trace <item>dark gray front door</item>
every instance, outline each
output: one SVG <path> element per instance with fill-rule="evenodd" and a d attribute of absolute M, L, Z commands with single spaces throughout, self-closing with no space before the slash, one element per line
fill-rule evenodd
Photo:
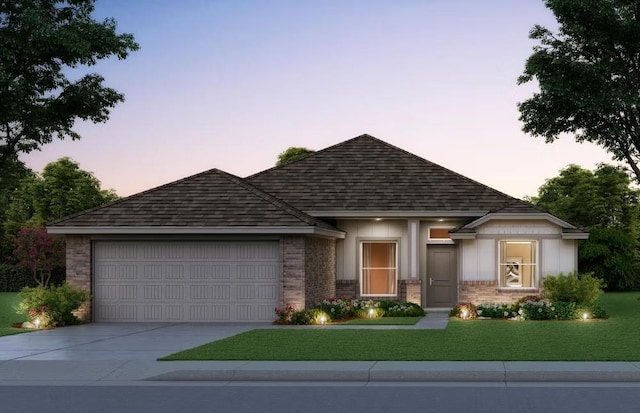
<path fill-rule="evenodd" d="M 427 245 L 427 260 L 426 289 L 426 306 L 432 308 L 451 307 L 455 306 L 457 299 L 457 270 L 456 245 Z"/>

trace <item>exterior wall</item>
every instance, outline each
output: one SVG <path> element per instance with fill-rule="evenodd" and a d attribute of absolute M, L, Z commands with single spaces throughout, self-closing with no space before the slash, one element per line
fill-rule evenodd
<path fill-rule="evenodd" d="M 89 236 L 77 235 L 66 235 L 66 282 L 73 286 L 81 288 L 90 293 L 92 292 L 91 283 L 91 242 Z M 75 314 L 83 321 L 90 321 L 92 316 L 91 312 L 92 306 L 92 302 L 90 297 L 89 301 L 85 302 Z"/>
<path fill-rule="evenodd" d="M 336 280 L 336 296 L 340 297 L 359 298 L 375 300 L 387 300 L 391 299 L 399 301 L 406 301 L 415 303 L 421 306 L 421 286 L 422 282 L 419 280 L 398 280 L 398 285 L 397 290 L 399 294 L 395 297 L 390 297 L 386 296 L 382 297 L 369 296 L 363 297 L 359 294 L 359 280 Z"/>
<path fill-rule="evenodd" d="M 462 302 L 483 303 L 511 303 L 526 295 L 539 293 L 542 280 L 545 275 L 555 274 L 562 272 L 566 273 L 577 270 L 577 240 L 561 240 L 562 228 L 547 221 L 489 221 L 476 229 L 476 240 L 459 240 L 460 268 L 458 287 L 458 301 Z M 500 288 L 498 282 L 498 241 L 511 239 L 538 240 L 538 288 Z"/>
<path fill-rule="evenodd" d="M 337 227 L 346 232 L 346 238 L 337 242 L 337 271 L 336 276 L 338 280 L 359 280 L 359 240 L 366 239 L 386 238 L 399 240 L 398 247 L 398 279 L 409 279 L 408 271 L 409 267 L 408 263 L 409 257 L 408 252 L 408 225 L 406 219 L 384 219 L 380 221 L 376 221 L 372 219 L 355 219 L 351 220 L 338 220 Z"/>
<path fill-rule="evenodd" d="M 305 303 L 306 307 L 312 307 L 327 298 L 336 296 L 336 241 L 332 239 L 314 238 L 307 238 L 305 249 Z"/>
<path fill-rule="evenodd" d="M 281 284 L 281 302 L 282 306 L 290 305 L 296 309 L 301 309 L 305 307 L 305 267 L 306 245 L 304 236 L 284 236 L 281 240 L 281 264 L 282 274 L 280 282 Z"/>

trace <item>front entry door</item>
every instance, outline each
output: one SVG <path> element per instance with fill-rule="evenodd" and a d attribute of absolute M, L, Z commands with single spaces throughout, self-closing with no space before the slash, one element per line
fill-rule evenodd
<path fill-rule="evenodd" d="M 457 297 L 457 270 L 456 245 L 427 245 L 427 261 L 426 288 L 426 306 L 430 308 L 450 308 L 456 305 Z"/>

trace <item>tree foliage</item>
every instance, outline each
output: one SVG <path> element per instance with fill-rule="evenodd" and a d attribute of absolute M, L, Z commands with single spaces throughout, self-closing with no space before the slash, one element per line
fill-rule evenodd
<path fill-rule="evenodd" d="M 559 176 L 547 180 L 538 190 L 538 195 L 530 200 L 535 204 L 547 210 L 553 214 L 571 223 L 586 229 L 601 227 L 613 227 L 624 228 L 636 237 L 638 229 L 638 220 L 640 216 L 640 191 L 631 187 L 631 180 L 626 170 L 620 167 L 605 164 L 601 164 L 593 172 L 576 165 L 570 165 L 560 171 Z"/>
<path fill-rule="evenodd" d="M 43 226 L 48 223 L 87 209 L 92 208 L 117 199 L 117 195 L 112 190 L 102 190 L 100 181 L 90 172 L 81 169 L 78 163 L 67 157 L 63 157 L 46 165 L 41 175 L 31 175 L 24 178 L 15 194 L 7 214 L 7 220 L 5 226 L 8 232 L 15 232 L 17 228 L 27 225 L 32 226 Z"/>
<path fill-rule="evenodd" d="M 17 261 L 16 268 L 23 268 L 31 272 L 37 284 L 47 288 L 53 270 L 65 266 L 65 243 L 63 237 L 50 234 L 43 228 L 31 228 L 27 227 L 20 230 L 14 240 L 14 257 Z"/>
<path fill-rule="evenodd" d="M 593 172 L 575 165 L 571 165 L 560 171 L 559 176 L 549 179 L 538 189 L 538 196 L 530 199 L 534 204 L 567 221 L 590 231 L 589 239 L 579 243 L 578 258 L 580 271 L 594 273 L 596 277 L 604 280 L 607 289 L 614 290 L 628 289 L 636 287 L 640 284 L 640 270 L 638 248 L 640 209 L 639 191 L 631 186 L 631 179 L 625 169 L 609 165 L 602 164 Z"/>
<path fill-rule="evenodd" d="M 604 280 L 607 290 L 627 290 L 640 287 L 640 283 L 638 259 L 637 242 L 624 229 L 614 228 L 596 228 L 590 231 L 589 240 L 581 242 L 579 249 L 579 263 L 581 271 L 589 272 Z"/>
<path fill-rule="evenodd" d="M 312 150 L 304 147 L 290 147 L 278 155 L 278 159 L 276 165 L 277 166 L 282 166 L 302 158 L 310 154 L 316 152 Z"/>
<path fill-rule="evenodd" d="M 531 97 L 518 105 L 524 132 L 545 138 L 546 142 L 553 142 L 565 133 L 573 134 L 576 140 L 592 142 L 606 149 L 615 159 L 627 162 L 636 176 L 640 180 L 640 74 L 640 0 L 546 0 L 545 4 L 554 13 L 559 25 L 557 33 L 539 25 L 534 26 L 528 37 L 539 42 L 526 62 L 524 73 L 518 80 L 519 84 L 537 80 L 540 90 Z"/>
<path fill-rule="evenodd" d="M 124 60 L 129 53 L 140 48 L 131 34 L 116 34 L 116 21 L 110 18 L 98 23 L 92 16 L 95 0 L 18 0 L 0 2 L 0 169 L 12 157 L 21 152 L 27 153 L 39 149 L 56 138 L 80 139 L 80 135 L 72 129 L 77 119 L 96 123 L 107 122 L 109 115 L 109 110 L 124 99 L 123 95 L 103 85 L 104 78 L 96 73 L 85 74 L 76 80 L 70 78 L 71 70 L 80 66 L 93 66 L 100 60 L 114 56 Z"/>

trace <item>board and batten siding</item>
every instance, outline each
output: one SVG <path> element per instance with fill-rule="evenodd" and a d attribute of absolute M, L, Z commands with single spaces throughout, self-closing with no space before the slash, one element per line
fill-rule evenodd
<path fill-rule="evenodd" d="M 513 239 L 533 239 L 539 241 L 539 263 L 541 276 L 572 272 L 577 269 L 577 245 L 575 240 L 561 240 L 562 228 L 546 221 L 498 221 L 485 223 L 476 230 L 477 238 L 473 240 L 461 240 L 461 264 L 460 281 L 497 281 L 498 241 Z"/>
<path fill-rule="evenodd" d="M 359 240 L 394 239 L 398 239 L 398 254 L 399 266 L 398 279 L 404 279 L 408 278 L 408 237 L 407 220 L 403 219 L 384 219 L 380 221 L 376 221 L 372 219 L 339 220 L 336 226 L 347 233 L 345 240 L 337 240 L 336 259 L 337 269 L 336 278 L 339 280 L 357 280 L 359 267 L 358 262 L 360 255 L 358 250 L 359 246 Z"/>

